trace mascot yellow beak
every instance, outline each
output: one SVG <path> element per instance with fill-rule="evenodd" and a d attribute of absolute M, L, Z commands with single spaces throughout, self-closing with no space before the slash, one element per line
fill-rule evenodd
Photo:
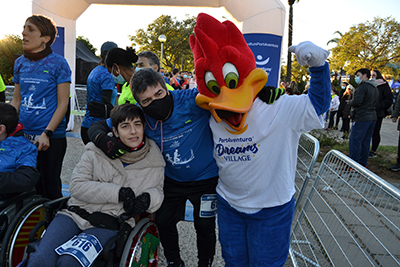
<path fill-rule="evenodd" d="M 268 80 L 268 76 L 264 70 L 260 69 L 253 69 L 243 81 L 242 85 L 232 89 L 222 85 L 220 93 L 217 97 L 210 97 L 200 94 L 197 95 L 196 100 L 197 105 L 205 109 L 210 110 L 212 115 L 218 124 L 222 119 L 235 131 L 241 131 L 245 125 L 247 114 L 251 107 L 255 98 L 261 89 L 264 87 Z"/>

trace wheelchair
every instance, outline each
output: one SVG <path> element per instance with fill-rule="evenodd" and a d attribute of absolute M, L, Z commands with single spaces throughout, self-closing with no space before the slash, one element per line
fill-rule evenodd
<path fill-rule="evenodd" d="M 24 253 L 24 249 L 29 243 L 28 237 L 30 232 L 36 224 L 45 218 L 45 211 L 42 205 L 50 200 L 47 199 L 35 194 L 35 190 L 32 191 L 21 193 L 0 201 L 0 257 L 0 266 L 7 266 L 5 262 L 18 262 Z"/>
<path fill-rule="evenodd" d="M 110 267 L 121 266 L 145 266 L 154 267 L 158 266 L 158 249 L 159 240 L 157 227 L 151 218 L 149 214 L 142 214 L 135 217 L 136 224 L 134 228 L 126 227 L 121 227 L 119 233 L 115 236 L 104 246 L 103 250 L 90 267 L 96 267 L 105 266 Z M 34 213 L 40 213 L 40 221 L 35 219 L 33 223 L 29 223 L 29 232 L 22 235 L 15 234 L 6 245 L 7 249 L 1 251 L 0 266 L 9 267 L 14 267 L 24 260 L 29 258 L 29 254 L 35 251 L 35 245 L 38 243 L 45 232 L 46 227 L 50 224 L 56 213 L 61 209 L 66 208 L 69 197 L 65 197 L 56 200 L 46 201 L 35 208 L 31 208 L 31 212 L 25 212 L 24 218 L 15 224 L 17 229 L 24 228 Z M 131 217 L 123 213 L 119 219 L 122 224 Z M 149 242 L 155 243 L 155 248 Z"/>

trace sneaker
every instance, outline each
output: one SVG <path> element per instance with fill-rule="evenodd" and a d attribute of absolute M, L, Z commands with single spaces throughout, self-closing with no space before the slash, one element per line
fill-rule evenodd
<path fill-rule="evenodd" d="M 396 172 L 400 170 L 400 163 L 396 163 L 396 164 L 388 168 L 391 170 Z"/>
<path fill-rule="evenodd" d="M 377 157 L 377 153 L 376 152 L 371 150 L 369 154 L 369 158 L 376 158 Z"/>

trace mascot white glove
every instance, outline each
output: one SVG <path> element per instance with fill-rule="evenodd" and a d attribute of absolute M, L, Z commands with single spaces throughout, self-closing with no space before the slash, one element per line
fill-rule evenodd
<path fill-rule="evenodd" d="M 288 48 L 289 52 L 295 53 L 298 61 L 300 65 L 304 66 L 308 64 L 310 68 L 311 67 L 318 67 L 324 65 L 325 61 L 329 55 L 330 53 L 329 51 L 325 50 L 309 41 L 305 41 L 297 45 L 293 45 Z"/>

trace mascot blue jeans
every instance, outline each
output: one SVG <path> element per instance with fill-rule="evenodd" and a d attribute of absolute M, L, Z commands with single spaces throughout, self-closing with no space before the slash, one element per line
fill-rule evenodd
<path fill-rule="evenodd" d="M 295 202 L 293 197 L 288 203 L 280 206 L 269 208 L 265 208 L 254 214 L 248 214 L 240 212 L 231 207 L 228 202 L 219 195 L 217 195 L 218 203 L 218 216 L 219 238 L 222 249 L 222 256 L 224 259 L 227 267 L 239 266 L 242 267 L 279 266 L 283 266 L 287 260 L 290 243 L 290 231 L 293 218 Z"/>

